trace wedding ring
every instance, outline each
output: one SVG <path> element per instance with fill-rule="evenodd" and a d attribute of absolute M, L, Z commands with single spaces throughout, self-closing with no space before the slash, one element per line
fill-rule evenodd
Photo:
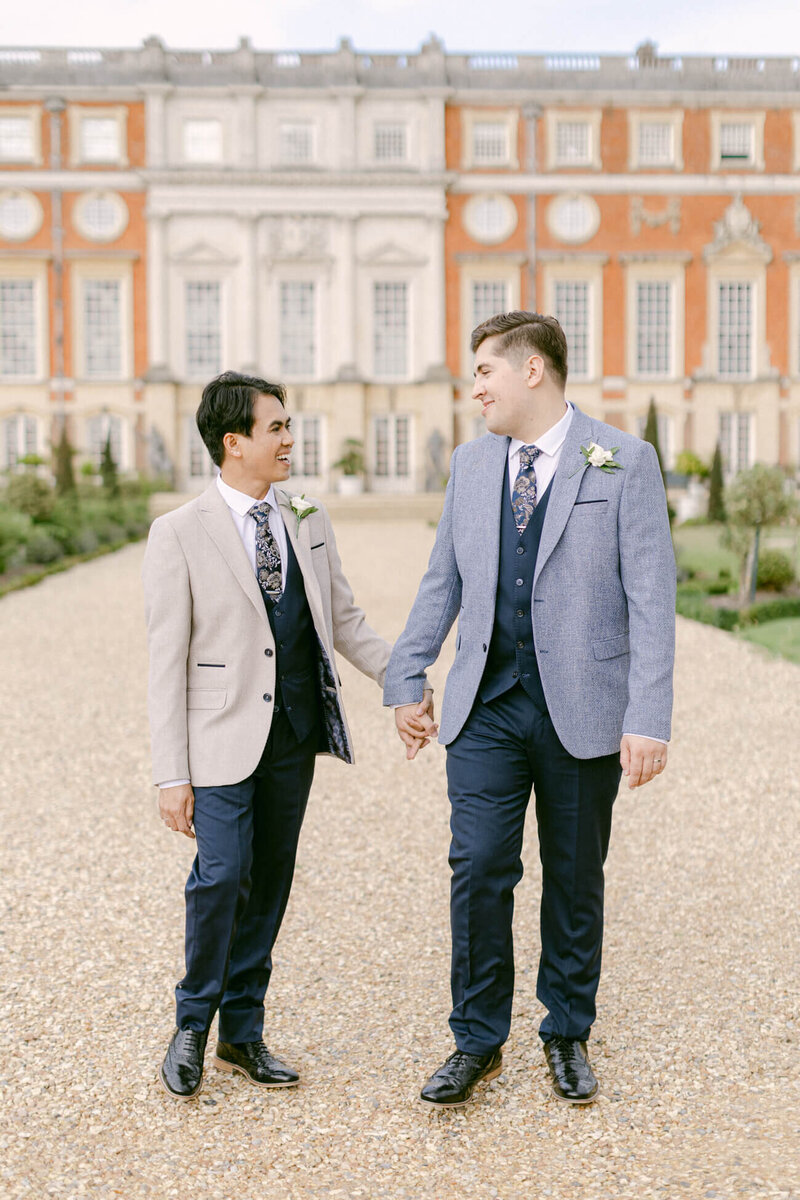
<path fill-rule="evenodd" d="M 661 758 L 655 758 L 654 761 L 655 764 L 661 764 L 662 760 Z"/>

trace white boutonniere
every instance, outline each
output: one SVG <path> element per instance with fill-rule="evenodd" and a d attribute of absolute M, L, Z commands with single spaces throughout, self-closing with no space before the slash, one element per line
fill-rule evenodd
<path fill-rule="evenodd" d="M 297 532 L 299 532 L 301 521 L 319 509 L 310 501 L 305 499 L 304 494 L 299 496 L 294 496 L 290 498 L 290 506 L 297 520 Z"/>
<path fill-rule="evenodd" d="M 581 446 L 580 450 L 585 460 L 582 466 L 577 468 L 572 475 L 589 467 L 595 467 L 607 472 L 619 469 L 624 469 L 622 465 L 615 460 L 614 456 L 620 447 L 614 447 L 609 450 L 605 449 L 595 442 L 590 442 L 588 447 Z"/>

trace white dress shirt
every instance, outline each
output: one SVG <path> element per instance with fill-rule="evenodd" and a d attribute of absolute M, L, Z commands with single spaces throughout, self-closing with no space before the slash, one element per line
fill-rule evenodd
<path fill-rule="evenodd" d="M 249 514 L 249 510 L 259 501 L 225 483 L 220 473 L 216 478 L 217 487 L 225 501 L 249 559 L 253 572 L 257 575 L 256 560 L 256 522 Z M 287 567 L 287 540 L 285 528 L 273 487 L 271 486 L 264 500 L 270 505 L 269 520 L 270 529 L 275 538 L 280 552 L 282 575 L 282 589 L 286 587 Z M 160 789 L 189 783 L 188 778 L 159 783 Z"/>
<path fill-rule="evenodd" d="M 509 490 L 513 499 L 514 483 L 520 467 L 519 452 L 524 445 L 536 445 L 541 452 L 533 462 L 537 488 L 537 500 L 541 498 L 554 476 L 560 459 L 562 448 L 572 420 L 574 407 L 567 402 L 567 411 L 559 421 L 532 443 L 526 443 L 514 437 L 510 441 L 508 455 Z M 668 744 L 662 740 L 641 734 L 633 736 L 641 736 L 662 745 Z"/>

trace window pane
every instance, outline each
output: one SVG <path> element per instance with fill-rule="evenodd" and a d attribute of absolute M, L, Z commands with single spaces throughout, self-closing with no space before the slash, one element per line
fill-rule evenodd
<path fill-rule="evenodd" d="M 410 418 L 406 416 L 396 416 L 394 420 L 395 432 L 395 475 L 400 478 L 404 478 L 410 476 Z"/>
<path fill-rule="evenodd" d="M 472 126 L 473 146 L 473 158 L 476 163 L 489 165 L 507 163 L 509 159 L 509 126 L 504 122 L 477 122 Z"/>
<path fill-rule="evenodd" d="M 375 472 L 377 476 L 385 477 L 389 475 L 389 419 L 385 417 L 376 417 L 374 422 L 375 436 Z"/>
<path fill-rule="evenodd" d="M 373 300 L 374 344 L 374 373 L 380 377 L 404 376 L 407 372 L 408 306 L 407 284 L 403 282 L 374 283 Z"/>
<path fill-rule="evenodd" d="M 667 122 L 641 122 L 639 126 L 638 157 L 640 165 L 670 165 L 673 161 L 673 126 Z"/>
<path fill-rule="evenodd" d="M 104 162 L 115 161 L 119 158 L 119 124 L 115 118 L 87 118 L 81 118 L 80 127 L 80 148 L 82 161 L 97 162 Z"/>
<path fill-rule="evenodd" d="M 196 376 L 213 376 L 219 373 L 221 366 L 221 287 L 219 282 L 187 282 L 185 294 L 186 365 L 188 374 Z"/>
<path fill-rule="evenodd" d="M 718 285 L 718 363 L 719 373 L 724 376 L 747 377 L 751 372 L 751 283 L 725 282 Z"/>
<path fill-rule="evenodd" d="M 307 122 L 287 122 L 280 125 L 280 160 L 284 163 L 307 163 L 314 160 L 314 126 Z"/>
<path fill-rule="evenodd" d="M 408 478 L 411 473 L 411 418 L 406 415 L 387 415 L 374 418 L 375 458 L 375 475 L 384 478 Z"/>
<path fill-rule="evenodd" d="M 87 377 L 120 377 L 122 369 L 121 289 L 119 280 L 86 280 L 83 286 L 83 306 L 85 357 L 84 368 Z"/>
<path fill-rule="evenodd" d="M 3 464 L 6 469 L 10 470 L 14 468 L 19 460 L 25 456 L 38 453 L 38 428 L 36 418 L 20 415 L 5 419 L 3 423 Z"/>
<path fill-rule="evenodd" d="M 102 414 L 92 418 L 87 422 L 88 444 L 89 456 L 98 469 L 101 463 L 106 443 L 110 436 L 110 444 L 111 453 L 115 463 L 119 467 L 123 467 L 122 454 L 122 419 L 112 414 Z"/>
<path fill-rule="evenodd" d="M 188 162 L 211 163 L 218 163 L 222 161 L 222 122 L 216 119 L 192 119 L 184 122 L 183 129 L 183 157 Z"/>
<path fill-rule="evenodd" d="M 302 414 L 294 418 L 293 431 L 295 435 L 294 465 L 293 474 L 305 476 L 321 476 L 321 443 L 322 421 L 318 415 Z"/>
<path fill-rule="evenodd" d="M 30 161 L 34 156 L 33 122 L 30 117 L 13 117 L 5 116 L 0 118 L 0 158 L 17 161 Z"/>
<path fill-rule="evenodd" d="M 494 315 L 508 311 L 507 294 L 507 285 L 505 281 L 472 281 L 472 327 L 475 327 L 485 320 Z"/>
<path fill-rule="evenodd" d="M 582 281 L 565 281 L 556 281 L 554 296 L 554 314 L 562 326 L 567 340 L 569 373 L 574 377 L 586 377 L 589 372 L 589 283 Z"/>
<path fill-rule="evenodd" d="M 671 285 L 667 282 L 644 282 L 637 284 L 637 347 L 636 366 L 638 374 L 657 375 L 669 375 L 671 366 Z"/>
<path fill-rule="evenodd" d="M 754 130 L 752 123 L 731 123 L 725 122 L 720 124 L 720 161 L 727 161 L 748 162 L 753 158 Z"/>
<path fill-rule="evenodd" d="M 748 469 L 752 465 L 753 457 L 752 431 L 753 427 L 753 414 L 746 412 L 720 412 L 719 417 L 719 438 L 724 470 L 727 475 L 733 475 L 742 470 Z"/>
<path fill-rule="evenodd" d="M 189 463 L 189 477 L 194 478 L 212 478 L 216 473 L 216 468 L 201 437 L 194 418 L 187 418 Z"/>
<path fill-rule="evenodd" d="M 35 292 L 33 280 L 7 280 L 0 280 L 0 373 L 4 376 L 31 376 L 36 374 L 36 343 Z"/>
<path fill-rule="evenodd" d="M 377 161 L 402 161 L 406 159 L 406 125 L 399 123 L 376 123 L 374 130 L 374 156 Z"/>
<path fill-rule="evenodd" d="M 579 122 L 559 121 L 556 125 L 556 158 L 558 162 L 565 165 L 586 163 L 590 161 L 590 125 L 586 122 Z"/>
<path fill-rule="evenodd" d="M 315 286 L 313 282 L 286 281 L 280 284 L 280 336 L 281 370 L 284 375 L 309 377 L 314 375 L 316 370 L 316 317 Z"/>

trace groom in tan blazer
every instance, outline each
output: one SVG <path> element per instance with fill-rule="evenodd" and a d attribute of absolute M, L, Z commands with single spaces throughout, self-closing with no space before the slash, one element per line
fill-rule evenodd
<path fill-rule="evenodd" d="M 149 698 L 154 783 L 159 787 L 159 810 L 167 827 L 197 839 L 197 853 L 186 887 L 186 973 L 176 990 L 176 1028 L 159 1073 L 164 1088 L 177 1099 L 193 1099 L 201 1090 L 206 1039 L 215 1011 L 220 1013 L 215 1065 L 265 1087 L 293 1086 L 300 1076 L 270 1054 L 262 1039 L 265 995 L 271 972 L 271 954 L 291 888 L 298 839 L 318 752 L 354 761 L 334 657 L 335 649 L 381 686 L 391 647 L 369 627 L 343 574 L 329 518 L 319 506 L 289 495 L 276 486 L 289 477 L 293 438 L 282 386 L 228 371 L 206 386 L 196 418 L 200 433 L 221 474 L 198 498 L 153 522 L 143 568 L 150 661 Z"/>

